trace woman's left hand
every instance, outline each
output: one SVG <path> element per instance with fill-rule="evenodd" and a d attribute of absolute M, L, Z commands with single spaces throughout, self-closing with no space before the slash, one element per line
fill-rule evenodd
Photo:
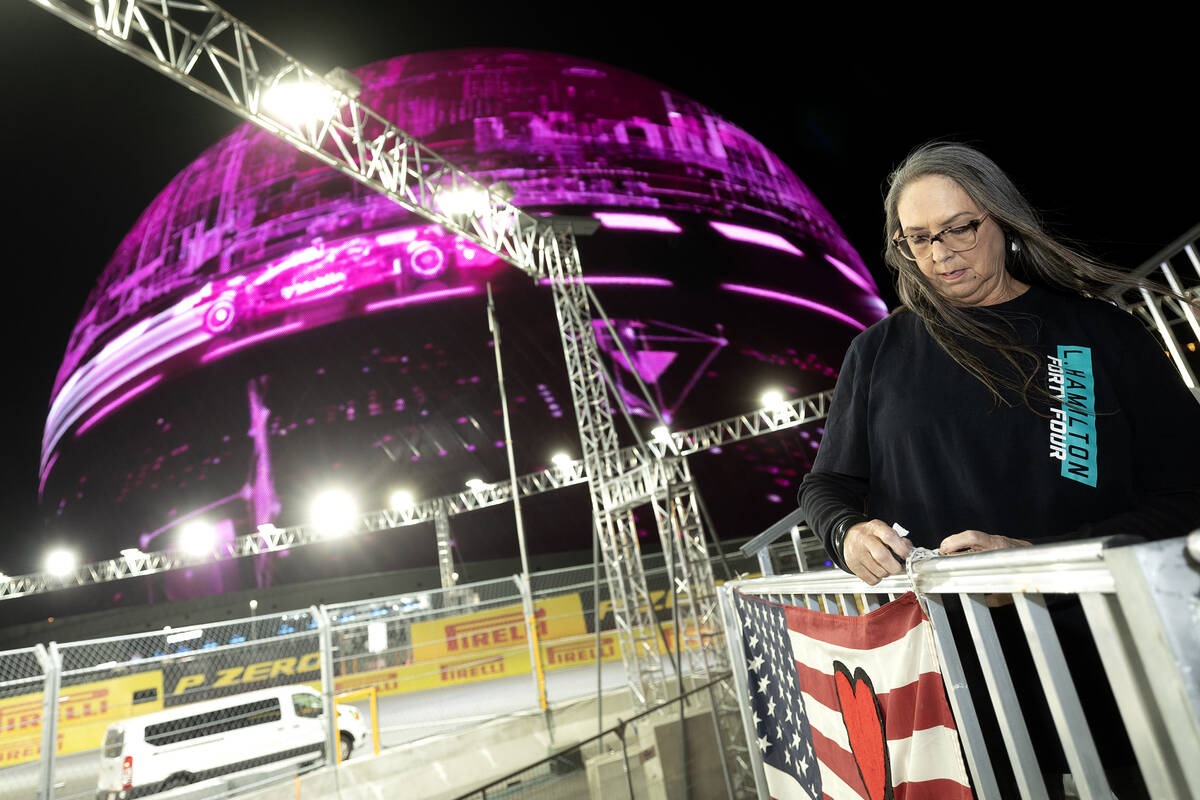
<path fill-rule="evenodd" d="M 942 555 L 958 555 L 1027 546 L 1031 546 L 1031 542 L 998 535 L 993 535 L 977 530 L 966 530 L 947 537 L 942 541 L 939 549 Z"/>

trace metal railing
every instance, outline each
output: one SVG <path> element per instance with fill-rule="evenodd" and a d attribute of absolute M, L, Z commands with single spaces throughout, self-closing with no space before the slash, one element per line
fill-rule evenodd
<path fill-rule="evenodd" d="M 850 616 L 864 615 L 913 590 L 921 600 L 932 626 L 938 659 L 977 798 L 1046 798 L 1074 788 L 1083 799 L 1140 796 L 1186 799 L 1200 796 L 1200 678 L 1200 634 L 1195 622 L 1200 586 L 1200 530 L 1187 537 L 1139 544 L 1117 537 L 911 562 L 908 574 L 889 577 L 873 587 L 837 569 L 727 583 L 720 591 L 728 630 L 741 630 L 743 621 L 733 600 L 735 592 L 794 607 Z M 1131 771 L 1118 768 L 1123 727 L 1132 753 Z M 747 664 L 743 643 L 731 635 L 729 642 L 733 664 Z M 767 780 L 761 760 L 755 763 L 760 797 L 767 797 Z M 747 670 L 734 671 L 741 698 L 747 698 Z M 747 733 L 756 729 L 747 703 L 741 703 Z M 1103 694 L 1110 690 L 1117 708 L 1107 716 Z M 1065 763 L 1055 763 L 1054 745 L 1061 747 Z M 1047 780 L 1065 783 L 1050 795 Z"/>

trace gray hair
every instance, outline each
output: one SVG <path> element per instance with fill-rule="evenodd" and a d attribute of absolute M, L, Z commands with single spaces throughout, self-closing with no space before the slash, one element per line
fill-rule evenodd
<path fill-rule="evenodd" d="M 885 262 L 896 274 L 897 293 L 905 309 L 917 315 L 931 336 L 947 354 L 986 386 L 998 404 L 1014 406 L 1014 394 L 1031 409 L 1033 397 L 1046 398 L 1050 396 L 1034 382 L 1041 364 L 1038 355 L 1018 342 L 1011 327 L 995 314 L 969 314 L 943 297 L 914 263 L 903 257 L 890 241 L 901 232 L 897 206 L 903 190 L 917 178 L 935 174 L 951 179 L 1000 226 L 1005 236 L 1006 269 L 1015 279 L 1054 290 L 1098 297 L 1114 285 L 1130 288 L 1143 285 L 1163 293 L 1162 287 L 1152 287 L 1090 257 L 1047 233 L 1039 216 L 1005 172 L 983 153 L 962 143 L 935 141 L 916 148 L 889 176 L 885 202 Z M 1011 369 L 993 370 L 967 347 L 972 341 L 1000 355 Z M 1015 241 L 1020 249 L 1015 257 L 1007 245 Z"/>

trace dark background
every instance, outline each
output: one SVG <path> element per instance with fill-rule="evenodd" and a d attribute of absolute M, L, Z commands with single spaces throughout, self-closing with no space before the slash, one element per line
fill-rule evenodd
<path fill-rule="evenodd" d="M 334 66 L 352 67 L 406 53 L 457 47 L 508 46 L 572 53 L 634 71 L 692 96 L 750 132 L 786 161 L 832 212 L 894 303 L 881 260 L 882 188 L 887 172 L 915 145 L 938 136 L 973 142 L 1004 166 L 1056 230 L 1105 259 L 1132 269 L 1200 220 L 1200 157 L 1197 153 L 1195 67 L 1186 61 L 1184 21 L 1148 12 L 1147 21 L 1095 17 L 1060 22 L 1012 7 L 1003 15 L 991 7 L 848 9 L 843 17 L 797 4 L 739 4 L 701 10 L 701 5 L 538 3 L 413 3 L 234 0 L 225 8 L 320 73 Z M 159 190 L 202 150 L 240 123 L 237 118 L 26 1 L 8 0 L 0 10 L 0 64 L 7 208 L 5 216 L 4 413 L 7 434 L 0 454 L 1 572 L 35 572 L 44 542 L 71 534 L 44 528 L 36 498 L 39 443 L 54 374 L 85 297 L 120 239 Z"/>

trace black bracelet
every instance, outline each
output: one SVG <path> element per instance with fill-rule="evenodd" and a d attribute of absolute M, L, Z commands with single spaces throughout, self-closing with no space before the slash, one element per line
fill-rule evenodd
<path fill-rule="evenodd" d="M 839 567 L 846 571 L 850 571 L 846 564 L 844 554 L 844 540 L 850 528 L 857 524 L 870 521 L 870 518 L 860 514 L 851 514 L 844 517 L 835 523 L 830 540 L 830 547 L 833 556 Z"/>

